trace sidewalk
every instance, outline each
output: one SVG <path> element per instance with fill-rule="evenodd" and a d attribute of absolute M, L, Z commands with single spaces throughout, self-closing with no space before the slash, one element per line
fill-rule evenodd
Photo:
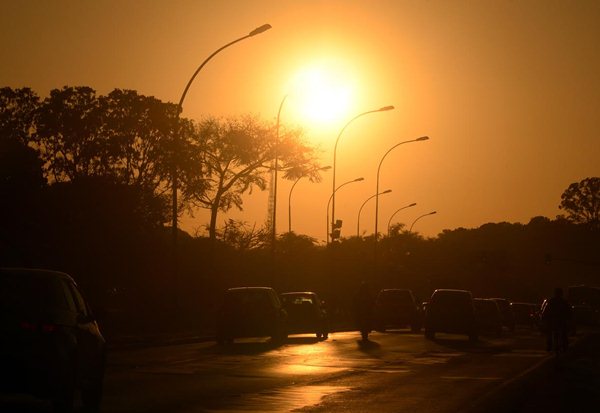
<path fill-rule="evenodd" d="M 590 332 L 578 339 L 564 358 L 556 360 L 552 352 L 534 366 L 516 378 L 504 383 L 476 402 L 466 412 L 471 413 L 583 413 L 600 411 L 600 331 Z"/>
<path fill-rule="evenodd" d="M 535 413 L 575 413 L 596 412 L 600 411 L 600 333 L 594 332 L 585 337 L 581 341 L 564 360 L 558 360 L 552 359 L 543 369 L 543 375 L 540 380 L 532 389 L 528 397 L 524 399 L 522 404 L 514 408 L 511 412 L 518 413 L 522 412 Z"/>

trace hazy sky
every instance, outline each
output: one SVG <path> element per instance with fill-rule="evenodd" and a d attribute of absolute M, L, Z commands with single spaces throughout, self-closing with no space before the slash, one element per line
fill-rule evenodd
<path fill-rule="evenodd" d="M 398 213 L 393 221 L 410 225 L 418 216 L 437 209 L 437 214 L 423 218 L 413 228 L 425 236 L 435 236 L 444 229 L 473 228 L 488 222 L 528 222 L 531 217 L 542 215 L 553 218 L 559 213 L 560 195 L 569 184 L 600 173 L 600 1 L 286 1 L 168 0 L 142 1 L 32 1 L 0 0 L 0 86 L 30 87 L 45 97 L 53 87 L 87 85 L 104 94 L 115 88 L 130 89 L 176 103 L 192 73 L 205 58 L 221 46 L 268 22 L 274 28 L 222 51 L 200 72 L 184 103 L 184 116 L 197 119 L 207 115 L 227 116 L 253 113 L 273 122 L 283 96 L 290 94 L 281 114 L 282 123 L 306 128 L 306 138 L 320 146 L 324 166 L 332 164 L 334 140 L 345 123 L 358 113 L 394 104 L 396 110 L 364 116 L 351 124 L 342 135 L 337 152 L 337 184 L 362 176 L 366 180 L 343 187 L 337 194 L 336 216 L 344 221 L 342 236 L 356 235 L 358 209 L 375 191 L 377 166 L 384 153 L 396 143 L 428 134 L 430 141 L 402 145 L 387 155 L 381 170 L 380 190 L 391 189 L 392 193 L 380 197 L 379 230 L 384 232 L 392 212 L 415 201 L 418 205 Z M 324 240 L 326 228 L 326 206 L 332 187 L 331 170 L 320 185 L 300 180 L 293 192 L 292 230 Z M 307 88 L 298 82 L 309 73 L 323 78 L 320 88 L 338 90 L 347 100 L 330 102 L 344 111 L 325 124 L 300 113 Z M 246 196 L 244 211 L 221 215 L 261 225 L 267 216 L 267 192 Z M 287 231 L 289 182 L 279 181 L 277 232 Z M 374 199 L 361 210 L 361 234 L 374 232 Z M 181 225 L 190 232 L 208 221 L 203 211 L 193 220 L 185 218 Z"/>

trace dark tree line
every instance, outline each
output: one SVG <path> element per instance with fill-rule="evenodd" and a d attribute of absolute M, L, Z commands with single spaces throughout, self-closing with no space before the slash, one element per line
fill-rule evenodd
<path fill-rule="evenodd" d="M 175 287 L 171 281 L 170 196 L 172 167 L 177 167 L 181 191 L 180 211 L 199 207 L 210 209 L 209 239 L 181 234 L 179 246 L 180 300 L 192 325 L 209 325 L 217 299 L 224 288 L 243 285 L 272 285 L 280 291 L 316 290 L 327 300 L 331 308 L 343 311 L 352 292 L 364 280 L 371 282 L 374 288 L 393 287 L 412 288 L 424 300 L 436 288 L 468 288 L 477 296 L 505 296 L 512 299 L 536 301 L 556 286 L 583 283 L 600 285 L 599 178 L 591 177 L 570 185 L 561 196 L 560 207 L 566 214 L 555 218 L 535 217 L 528 224 L 488 223 L 473 229 L 447 229 L 434 238 L 426 239 L 397 223 L 375 248 L 374 237 L 351 237 L 325 248 L 308 236 L 292 233 L 281 234 L 272 250 L 266 230 L 228 219 L 219 229 L 217 213 L 243 207 L 244 195 L 255 189 L 264 190 L 277 152 L 279 169 L 287 180 L 307 176 L 318 182 L 319 168 L 313 148 L 303 142 L 301 130 L 283 130 L 277 147 L 274 126 L 249 116 L 227 119 L 206 118 L 198 122 L 177 118 L 177 106 L 127 90 L 115 90 L 104 96 L 87 87 L 64 87 L 42 99 L 29 89 L 0 88 L 0 266 L 44 266 L 72 273 L 96 301 L 117 311 L 148 315 L 148 319 L 165 313 L 166 299 Z M 179 140 L 174 141 L 174 130 L 179 130 Z"/>

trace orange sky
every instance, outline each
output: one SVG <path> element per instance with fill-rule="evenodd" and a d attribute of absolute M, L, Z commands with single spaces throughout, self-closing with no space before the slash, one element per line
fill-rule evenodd
<path fill-rule="evenodd" d="M 336 216 L 344 221 L 342 236 L 355 235 L 358 209 L 375 192 L 376 168 L 384 153 L 398 142 L 429 134 L 432 140 L 400 146 L 387 156 L 382 168 L 380 188 L 394 191 L 380 198 L 379 230 L 383 232 L 393 211 L 414 201 L 419 205 L 396 214 L 395 220 L 409 224 L 418 216 L 436 209 L 438 214 L 420 220 L 413 229 L 428 237 L 447 229 L 477 227 L 488 222 L 528 222 L 532 216 L 556 217 L 561 193 L 569 184 L 600 173 L 600 3 L 596 1 L 300 1 L 59 1 L 0 1 L 0 86 L 29 86 L 42 95 L 65 85 L 88 85 L 105 94 L 114 88 L 127 88 L 168 101 L 177 102 L 192 72 L 212 51 L 267 22 L 274 28 L 223 51 L 204 68 L 191 88 L 184 104 L 184 116 L 256 114 L 274 121 L 283 95 L 290 93 L 290 81 L 302 67 L 329 64 L 351 83 L 354 97 L 345 116 L 327 125 L 303 124 L 307 138 L 320 145 L 326 166 L 332 163 L 334 141 L 343 124 L 359 112 L 394 104 L 394 111 L 364 116 L 345 130 L 338 147 L 337 184 L 362 176 L 366 181 L 346 186 L 337 195 Z M 325 240 L 326 206 L 332 186 L 330 170 L 320 185 L 300 181 L 293 192 L 293 231 Z M 245 197 L 245 211 L 220 215 L 262 225 L 267 215 L 267 192 Z M 287 231 L 289 182 L 279 182 L 278 232 Z M 374 199 L 361 212 L 361 231 L 370 234 L 374 229 Z M 282 110 L 281 122 L 298 126 L 299 118 L 292 104 Z M 181 224 L 190 232 L 208 221 L 203 211 L 193 221 L 186 217 Z"/>

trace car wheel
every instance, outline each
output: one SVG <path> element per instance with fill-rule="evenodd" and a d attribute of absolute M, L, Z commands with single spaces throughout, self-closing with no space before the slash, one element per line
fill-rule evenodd
<path fill-rule="evenodd" d="M 96 379 L 83 387 L 81 391 L 81 395 L 83 408 L 83 411 L 88 412 L 99 412 L 102 398 L 103 390 L 103 383 L 102 379 Z"/>
<path fill-rule="evenodd" d="M 106 354 L 102 355 L 95 375 L 81 385 L 81 399 L 84 412 L 99 412 L 103 393 L 103 386 Z"/>
<path fill-rule="evenodd" d="M 73 384 L 67 385 L 56 394 L 54 396 L 52 400 L 53 411 L 56 413 L 69 413 L 73 412 L 74 408 L 75 389 Z"/>

